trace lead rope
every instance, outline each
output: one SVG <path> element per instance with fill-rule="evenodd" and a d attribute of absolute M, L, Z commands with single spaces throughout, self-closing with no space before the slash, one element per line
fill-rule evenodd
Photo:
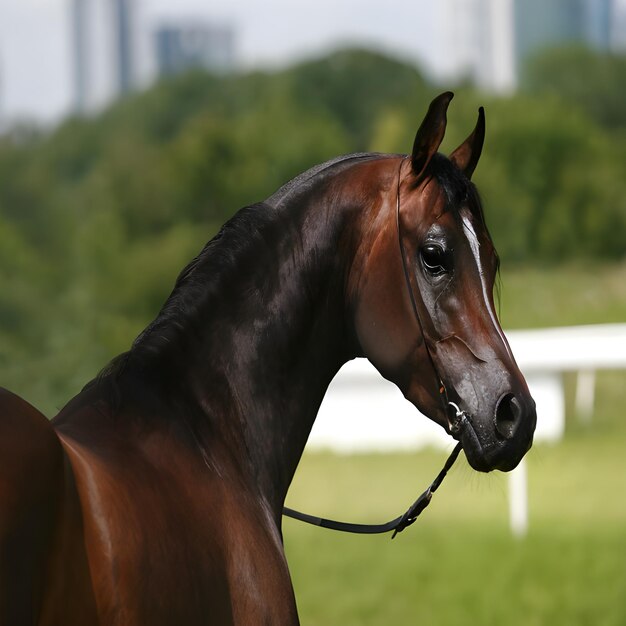
<path fill-rule="evenodd" d="M 393 531 L 392 539 L 406 528 L 414 523 L 423 510 L 430 504 L 433 494 L 438 488 L 457 458 L 462 448 L 462 444 L 458 443 L 446 461 L 442 469 L 430 485 L 403 514 L 386 523 L 380 524 L 359 524 L 343 522 L 319 517 L 307 514 L 285 507 L 283 511 L 283 515 L 317 526 L 338 531 L 362 534 L 380 534 Z"/>
<path fill-rule="evenodd" d="M 458 443 L 455 447 L 446 461 L 442 469 L 429 486 L 403 514 L 383 524 L 358 524 L 338 521 L 310 515 L 287 507 L 283 507 L 283 515 L 313 525 L 338 531 L 360 534 L 381 534 L 393 531 L 392 539 L 406 528 L 414 523 L 420 514 L 430 503 L 434 494 L 455 462 L 462 449 L 462 444 Z M 459 407 L 448 399 L 446 388 L 439 374 L 427 342 L 423 327 L 409 278 L 400 228 L 400 177 L 402 164 L 407 157 L 401 160 L 398 172 L 396 217 L 400 251 L 405 280 L 409 294 L 414 314 L 424 340 L 424 344 L 432 367 L 439 384 L 439 391 L 446 411 L 449 405 L 455 410 L 457 418 L 461 420 L 467 419 L 465 412 L 461 411 Z"/>

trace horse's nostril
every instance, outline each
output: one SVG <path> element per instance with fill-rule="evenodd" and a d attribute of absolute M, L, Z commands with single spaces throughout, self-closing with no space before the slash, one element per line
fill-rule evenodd
<path fill-rule="evenodd" d="M 520 421 L 522 414 L 522 409 L 520 403 L 513 394 L 509 393 L 503 395 L 497 403 L 494 422 L 497 433 L 505 439 L 510 439 L 514 436 Z"/>

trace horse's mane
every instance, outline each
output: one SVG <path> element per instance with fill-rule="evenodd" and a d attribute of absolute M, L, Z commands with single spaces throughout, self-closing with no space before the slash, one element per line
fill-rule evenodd
<path fill-rule="evenodd" d="M 305 171 L 289 181 L 268 198 L 265 202 L 273 206 L 277 206 L 280 204 L 294 192 L 299 192 L 306 188 L 321 175 L 332 172 L 334 174 L 355 162 L 387 158 L 391 158 L 398 155 L 392 155 L 377 153 L 352 153 L 354 154 L 343 155 L 317 165 Z"/>
<path fill-rule="evenodd" d="M 268 225 L 285 213 L 283 208 L 292 193 L 300 193 L 323 175 L 335 174 L 344 167 L 356 161 L 375 159 L 384 156 L 372 153 L 360 153 L 342 156 L 313 167 L 287 183 L 264 201 L 242 208 L 224 224 L 217 234 L 204 247 L 201 251 L 179 274 L 172 292 L 156 318 L 136 339 L 131 350 L 148 342 L 158 329 L 171 325 L 179 326 L 184 318 L 186 313 L 193 309 L 200 297 L 205 299 L 233 276 L 241 257 L 258 250 L 262 233 Z"/>

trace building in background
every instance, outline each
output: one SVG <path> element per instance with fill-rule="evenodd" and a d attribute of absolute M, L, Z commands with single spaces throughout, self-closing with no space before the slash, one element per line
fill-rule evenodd
<path fill-rule="evenodd" d="M 514 23 L 513 0 L 445 0 L 439 3 L 440 10 L 441 38 L 443 45 L 440 58 L 445 61 L 445 67 L 439 68 L 441 78 L 459 80 L 466 79 L 485 90 L 498 93 L 506 93 L 514 90 L 516 82 L 514 52 Z"/>
<path fill-rule="evenodd" d="M 599 50 L 605 51 L 610 50 L 611 44 L 612 13 L 616 4 L 615 0 L 586 0 L 583 5 L 582 9 L 583 19 L 583 37 L 585 41 L 589 46 Z"/>
<path fill-rule="evenodd" d="M 4 130 L 5 125 L 4 112 L 4 103 L 3 80 L 3 73 L 2 56 L 0 56 L 0 135 Z"/>
<path fill-rule="evenodd" d="M 518 71 L 532 55 L 550 47 L 571 44 L 581 44 L 600 51 L 608 51 L 614 48 L 613 41 L 617 36 L 619 28 L 615 16 L 620 6 L 619 0 L 549 0 L 515 0 L 515 48 Z"/>
<path fill-rule="evenodd" d="M 116 66 L 115 70 L 117 93 L 122 94 L 130 92 L 134 85 L 135 66 L 134 39 L 134 0 L 113 0 L 113 27 L 115 62 Z"/>
<path fill-rule="evenodd" d="M 217 72 L 224 72 L 232 70 L 234 66 L 234 32 L 231 28 L 224 26 L 219 26 L 206 22 L 192 23 L 170 23 L 159 26 L 154 33 L 154 47 L 156 58 L 157 72 L 160 77 L 171 76 L 195 68 L 200 68 Z"/>
<path fill-rule="evenodd" d="M 72 46 L 72 68 L 74 108 L 78 111 L 83 111 L 87 108 L 88 80 L 88 63 L 89 49 L 87 43 L 87 0 L 72 0 L 71 5 L 71 24 Z"/>
<path fill-rule="evenodd" d="M 73 108 L 75 112 L 85 114 L 96 112 L 121 96 L 137 89 L 147 87 L 160 77 L 173 75 L 195 67 L 222 72 L 234 69 L 234 32 L 232 28 L 219 26 L 200 20 L 189 22 L 163 22 L 156 28 L 148 10 L 140 14 L 137 0 L 71 0 L 71 25 L 73 56 Z"/>
<path fill-rule="evenodd" d="M 514 92 L 524 65 L 528 58 L 546 48 L 571 43 L 580 43 L 598 50 L 622 52 L 626 50 L 626 0 L 465 0 L 440 0 L 436 7 L 439 15 L 438 38 L 440 49 L 432 69 L 433 78 L 441 82 L 466 80 L 487 91 L 503 94 Z M 74 109 L 82 113 L 95 111 L 133 89 L 146 87 L 159 78 L 170 76 L 195 68 L 216 72 L 230 72 L 235 66 L 235 33 L 232 27 L 218 25 L 205 19 L 187 20 L 150 16 L 151 2 L 140 3 L 145 13 L 138 14 L 138 0 L 71 0 L 74 56 Z"/>
<path fill-rule="evenodd" d="M 135 49 L 136 43 L 135 0 L 71 0 L 71 13 L 73 60 L 73 109 L 79 113 L 90 113 L 103 107 L 120 96 L 132 90 L 136 83 L 135 74 Z"/>
<path fill-rule="evenodd" d="M 626 0 L 615 0 L 612 8 L 611 17 L 611 50 L 618 54 L 622 54 L 626 53 Z"/>
<path fill-rule="evenodd" d="M 441 44 L 437 65 L 433 67 L 433 76 L 437 81 L 466 80 L 484 90 L 497 93 L 509 93 L 516 89 L 524 65 L 529 58 L 547 48 L 571 44 L 580 44 L 599 51 L 622 53 L 626 50 L 626 0 L 442 0 L 438 3 L 439 13 L 439 40 Z"/>

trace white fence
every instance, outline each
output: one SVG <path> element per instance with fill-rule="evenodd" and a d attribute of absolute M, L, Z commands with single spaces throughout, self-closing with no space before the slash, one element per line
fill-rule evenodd
<path fill-rule="evenodd" d="M 377 451 L 413 450 L 428 446 L 451 449 L 455 442 L 438 426 L 417 412 L 396 387 L 387 381 L 364 359 L 357 359 L 345 365 L 330 385 L 307 445 L 307 449 L 328 449 L 342 453 Z M 563 383 L 563 372 L 573 371 L 578 373 L 576 410 L 581 419 L 591 420 L 593 410 L 595 370 L 626 369 L 626 324 L 607 325 L 570 327 L 508 332 L 507 336 L 518 363 L 526 378 L 537 405 L 537 427 L 534 442 L 556 442 L 563 436 L 565 425 L 565 407 Z M 509 474 L 509 499 L 511 528 L 515 534 L 525 534 L 528 522 L 526 466 L 523 461 L 518 468 Z"/>

